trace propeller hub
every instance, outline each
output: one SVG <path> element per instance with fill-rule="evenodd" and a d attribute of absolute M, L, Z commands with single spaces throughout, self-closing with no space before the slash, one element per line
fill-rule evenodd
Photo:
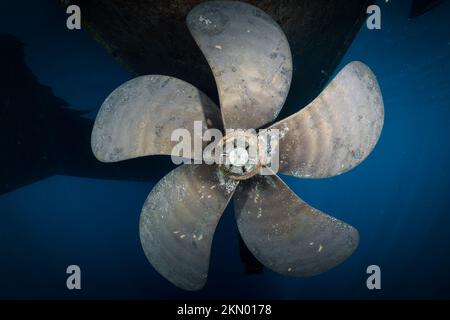
<path fill-rule="evenodd" d="M 256 134 L 241 130 L 237 130 L 229 133 L 218 143 L 219 152 L 221 152 L 221 164 L 224 170 L 235 180 L 245 180 L 255 175 L 259 171 L 260 165 L 258 154 L 258 139 Z"/>
<path fill-rule="evenodd" d="M 239 167 L 241 167 L 247 164 L 249 157 L 248 153 L 246 149 L 242 147 L 236 147 L 236 148 L 232 150 L 229 154 L 229 158 L 231 165 Z"/>

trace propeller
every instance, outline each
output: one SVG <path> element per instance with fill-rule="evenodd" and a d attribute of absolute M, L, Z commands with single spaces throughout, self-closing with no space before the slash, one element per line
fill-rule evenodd
<path fill-rule="evenodd" d="M 140 222 L 140 236 L 143 249 L 148 260 L 159 273 L 178 287 L 188 290 L 198 290 L 206 284 L 213 235 L 218 222 L 229 201 L 233 197 L 238 228 L 246 245 L 259 261 L 269 268 L 284 275 L 299 276 L 317 275 L 338 265 L 351 255 L 358 245 L 359 235 L 355 228 L 312 207 L 299 198 L 275 173 L 262 174 L 262 167 L 250 162 L 244 146 L 231 144 L 232 148 L 225 149 L 235 161 L 231 164 L 185 164 L 176 168 L 159 181 L 150 193 L 143 207 Z M 292 73 L 292 62 L 288 41 L 279 26 L 263 11 L 243 2 L 209 1 L 198 5 L 188 14 L 187 25 L 213 71 L 219 93 L 220 109 L 199 90 L 182 80 L 160 75 L 142 76 L 127 82 L 112 92 L 101 107 L 92 132 L 92 147 L 94 154 L 100 161 L 113 162 L 144 156 L 160 154 L 170 155 L 175 143 L 171 141 L 171 131 L 183 127 L 195 135 L 192 122 L 201 121 L 203 128 L 256 129 L 273 122 L 282 108 L 289 89 Z M 374 148 L 383 127 L 384 111 L 381 93 L 375 76 L 367 66 L 360 62 L 353 62 L 344 67 L 316 99 L 297 113 L 268 127 L 279 130 L 279 172 L 302 178 L 324 178 L 338 175 L 353 168 L 363 161 Z M 227 133 L 223 141 L 232 141 L 236 135 Z"/>

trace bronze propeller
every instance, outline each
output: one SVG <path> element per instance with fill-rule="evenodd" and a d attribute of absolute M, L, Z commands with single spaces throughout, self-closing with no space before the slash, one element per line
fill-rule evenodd
<path fill-rule="evenodd" d="M 114 162 L 144 156 L 161 154 L 170 155 L 176 142 L 171 141 L 171 132 L 178 128 L 192 129 L 193 121 L 201 121 L 204 128 L 223 128 L 255 129 L 263 127 L 275 120 L 283 105 L 290 87 L 292 72 L 292 60 L 288 42 L 280 27 L 264 12 L 248 4 L 228 1 L 210 1 L 196 6 L 187 17 L 188 28 L 209 63 L 216 81 L 220 102 L 220 109 L 206 96 L 195 87 L 179 79 L 160 75 L 143 76 L 128 81 L 112 92 L 102 105 L 96 119 L 92 134 L 92 149 L 98 160 L 105 162 Z M 176 168 L 159 181 L 150 193 L 143 207 L 140 222 L 140 238 L 146 256 L 156 270 L 175 285 L 188 290 L 198 290 L 204 286 L 207 278 L 212 240 L 217 223 L 233 195 L 238 228 L 248 248 L 265 266 L 282 274 L 296 276 L 311 276 L 329 270 L 349 257 L 358 245 L 359 237 L 356 229 L 306 204 L 276 175 L 244 174 L 238 179 L 223 164 L 185 164 Z M 360 62 L 352 62 L 342 69 L 317 98 L 299 112 L 270 126 L 281 131 L 279 146 L 279 169 L 281 173 L 302 178 L 323 178 L 338 175 L 355 167 L 367 157 L 374 147 L 381 133 L 384 117 L 383 101 L 376 78 L 367 66 Z"/>

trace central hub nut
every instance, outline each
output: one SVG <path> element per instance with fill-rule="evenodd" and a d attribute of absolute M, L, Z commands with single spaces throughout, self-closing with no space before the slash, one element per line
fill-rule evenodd
<path fill-rule="evenodd" d="M 242 147 L 236 147 L 236 148 L 232 150 L 229 154 L 229 158 L 230 164 L 237 167 L 241 167 L 246 165 L 248 161 L 249 157 L 248 150 Z"/>
<path fill-rule="evenodd" d="M 259 171 L 260 165 L 258 153 L 258 138 L 256 134 L 241 130 L 236 130 L 226 135 L 217 145 L 219 152 L 221 152 L 221 163 L 225 171 L 227 171 L 233 179 L 240 180 L 245 180 L 255 175 Z"/>

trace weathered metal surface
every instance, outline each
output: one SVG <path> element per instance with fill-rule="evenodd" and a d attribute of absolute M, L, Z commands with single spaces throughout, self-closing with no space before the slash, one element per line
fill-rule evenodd
<path fill-rule="evenodd" d="M 173 147 L 179 142 L 170 140 L 173 130 L 180 128 L 189 130 L 194 138 L 194 121 L 202 121 L 203 129 L 211 128 L 221 128 L 220 112 L 216 105 L 205 95 L 193 86 L 179 79 L 158 75 L 149 75 L 135 78 L 125 83 L 112 92 L 103 103 L 95 121 L 91 141 L 92 149 L 97 159 L 104 162 L 114 162 L 143 156 L 161 154 L 170 155 Z M 197 138 L 202 139 L 201 135 Z"/>
<path fill-rule="evenodd" d="M 192 8 L 206 0 L 135 0 L 131 1 L 117 0 L 58 0 L 65 8 L 70 4 L 78 4 L 82 12 L 82 27 L 107 50 L 109 54 L 119 61 L 136 75 L 155 74 L 164 74 L 182 79 L 196 86 L 216 101 L 216 90 L 213 77 L 206 61 L 189 33 L 185 23 L 186 16 Z M 282 28 L 289 42 L 295 62 L 292 86 L 301 90 L 292 90 L 289 95 L 287 105 L 281 112 L 283 116 L 297 112 L 299 106 L 304 106 L 319 93 L 357 33 L 366 16 L 366 9 L 374 0 L 244 0 L 269 14 Z"/>
<path fill-rule="evenodd" d="M 178 287 L 188 290 L 199 290 L 206 282 L 209 264 L 211 245 L 216 226 L 233 193 L 238 182 L 226 177 L 216 165 L 182 165 L 171 172 L 158 182 L 149 195 L 142 210 L 140 222 L 140 236 L 143 249 L 149 261 L 158 272 Z"/>
<path fill-rule="evenodd" d="M 247 246 L 259 261 L 269 268 L 284 275 L 295 276 L 310 276 L 322 273 L 334 267 L 351 255 L 358 245 L 359 237 L 357 230 L 345 223 L 323 213 L 307 204 L 302 200 L 276 175 L 270 176 L 257 176 L 251 179 L 240 182 L 234 195 L 235 213 L 240 233 Z"/>
<path fill-rule="evenodd" d="M 382 96 L 375 76 L 367 66 L 360 62 L 352 62 L 345 67 L 314 101 L 297 113 L 271 126 L 280 130 L 280 158 L 279 171 L 286 174 L 302 178 L 323 178 L 338 175 L 353 168 L 363 161 L 370 153 L 379 139 L 384 121 L 384 110 Z"/>
<path fill-rule="evenodd" d="M 310 276 L 324 272 L 345 260 L 357 248 L 359 236 L 356 229 L 311 207 L 293 193 L 278 176 L 253 175 L 253 167 L 249 167 L 249 175 L 243 171 L 249 160 L 246 144 L 235 143 L 233 133 L 222 140 L 233 139 L 232 150 L 225 149 L 233 166 L 203 165 L 184 165 L 172 171 L 157 184 L 149 195 L 142 210 L 140 225 L 141 242 L 147 258 L 157 271 L 177 286 L 189 290 L 198 290 L 206 283 L 212 239 L 217 224 L 236 187 L 235 209 L 238 226 L 243 239 L 250 250 L 264 265 L 280 273 L 295 276 Z M 216 78 L 226 127 L 245 129 L 259 127 L 276 118 L 289 89 L 291 61 L 287 41 L 279 27 L 266 15 L 257 9 L 243 3 L 214 1 L 197 6 L 187 19 L 191 31 L 212 67 Z M 302 111 L 270 127 L 279 129 L 281 140 L 279 144 L 281 171 L 295 176 L 320 178 L 339 174 L 356 166 L 368 155 L 377 142 L 383 125 L 384 113 L 382 98 L 376 79 L 368 67 L 358 61 L 346 66 L 320 95 Z M 219 110 L 211 101 L 193 86 L 177 79 L 163 76 L 145 76 L 127 82 L 112 93 L 103 104 L 96 121 L 92 137 L 92 146 L 95 154 L 101 161 L 116 161 L 152 154 L 169 154 L 175 144 L 169 141 L 172 130 L 179 128 L 192 129 L 194 120 L 203 121 L 204 128 L 221 126 Z M 244 179 L 239 186 L 234 174 Z"/>
<path fill-rule="evenodd" d="M 225 171 L 232 178 L 236 180 L 245 180 L 257 174 L 261 166 L 259 159 L 258 148 L 258 138 L 255 132 L 237 130 L 227 133 L 225 137 L 216 144 L 216 151 L 222 156 L 220 160 Z"/>
<path fill-rule="evenodd" d="M 288 42 L 283 32 L 271 17 L 261 10 L 245 3 L 237 2 L 211 1 L 203 3 L 197 6 L 188 14 L 187 21 L 188 28 L 205 56 L 213 72 L 218 90 L 223 121 L 225 128 L 242 129 L 258 128 L 274 120 L 281 109 L 288 93 L 292 76 L 292 58 Z"/>

